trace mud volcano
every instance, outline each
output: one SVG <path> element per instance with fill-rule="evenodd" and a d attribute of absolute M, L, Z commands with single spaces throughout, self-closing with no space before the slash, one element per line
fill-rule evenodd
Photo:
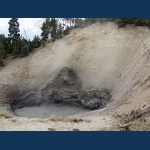
<path fill-rule="evenodd" d="M 13 60 L 0 70 L 0 106 L 3 102 L 6 107 L 6 102 L 16 114 L 20 111 L 27 110 L 23 113 L 34 114 L 34 117 L 38 117 L 39 112 L 48 114 L 47 111 L 53 112 L 53 107 L 55 111 L 61 115 L 71 115 L 77 113 L 89 111 L 105 107 L 110 101 L 114 102 L 110 106 L 111 108 L 114 103 L 116 109 L 118 109 L 117 113 L 121 111 L 123 113 L 131 112 L 135 106 L 137 108 L 141 105 L 150 103 L 150 54 L 149 50 L 150 36 L 150 30 L 145 27 L 126 26 L 125 28 L 119 28 L 115 23 L 107 22 L 102 24 L 97 23 L 82 29 L 77 28 L 71 31 L 71 33 L 61 39 L 59 39 L 54 42 L 47 43 L 45 47 L 38 48 L 35 52 L 24 58 L 17 58 Z M 59 111 L 63 108 L 65 111 L 61 112 Z M 71 114 L 67 114 L 73 110 L 74 110 Z"/>
<path fill-rule="evenodd" d="M 106 105 L 110 100 L 111 96 L 108 90 L 105 89 L 100 91 L 97 89 L 91 89 L 83 91 L 81 88 L 81 84 L 82 84 L 77 75 L 72 69 L 65 67 L 64 67 L 56 73 L 52 79 L 41 87 L 37 92 L 33 93 L 28 93 L 24 95 L 23 96 L 19 95 L 18 96 L 14 95 L 15 97 L 11 99 L 12 103 L 11 102 L 11 107 L 15 114 L 19 116 L 30 117 L 49 117 L 50 115 L 67 116 L 89 111 L 105 107 Z"/>

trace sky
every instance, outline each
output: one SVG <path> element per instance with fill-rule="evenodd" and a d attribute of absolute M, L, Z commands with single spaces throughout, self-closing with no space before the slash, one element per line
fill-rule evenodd
<path fill-rule="evenodd" d="M 22 36 L 26 38 L 26 36 L 24 32 L 24 29 L 27 35 L 27 38 L 31 40 L 33 39 L 35 35 L 39 35 L 40 37 L 41 32 L 40 25 L 41 25 L 43 21 L 42 18 L 18 18 L 20 33 Z M 5 36 L 8 36 L 8 27 L 9 27 L 8 23 L 11 18 L 0 18 L 0 34 L 5 34 Z"/>

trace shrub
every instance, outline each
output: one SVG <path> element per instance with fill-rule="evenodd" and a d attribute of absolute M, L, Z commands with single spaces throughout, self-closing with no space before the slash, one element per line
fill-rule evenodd
<path fill-rule="evenodd" d="M 77 123 L 83 121 L 83 119 L 78 116 L 70 116 L 66 118 L 60 117 L 58 117 L 54 115 L 53 115 L 50 117 L 50 121 L 63 122 L 72 122 L 70 123 L 74 122 Z"/>
<path fill-rule="evenodd" d="M 12 118 L 14 116 L 12 114 L 7 111 L 3 111 L 5 110 L 1 111 L 0 112 L 0 117 L 7 118 Z"/>
<path fill-rule="evenodd" d="M 6 59 L 9 55 L 5 53 L 3 55 L 3 59 Z"/>
<path fill-rule="evenodd" d="M 4 66 L 4 61 L 2 60 L 0 60 L 0 66 Z"/>
<path fill-rule="evenodd" d="M 58 117 L 54 115 L 53 114 L 50 118 L 51 121 L 57 121 Z"/>
<path fill-rule="evenodd" d="M 44 46 L 46 45 L 46 41 L 42 39 L 41 41 L 41 45 Z"/>
<path fill-rule="evenodd" d="M 19 53 L 17 48 L 16 47 L 15 45 L 13 48 L 13 55 L 18 56 Z"/>
<path fill-rule="evenodd" d="M 119 131 L 131 131 L 129 127 L 130 126 L 126 126 L 121 130 Z"/>
<path fill-rule="evenodd" d="M 68 122 L 76 122 L 77 123 L 83 121 L 83 119 L 78 116 L 70 116 L 66 118 L 65 121 Z"/>
<path fill-rule="evenodd" d="M 24 44 L 21 48 L 21 56 L 24 57 L 28 55 L 29 53 L 29 45 L 28 44 Z"/>
<path fill-rule="evenodd" d="M 54 38 L 52 38 L 52 42 L 55 42 L 56 39 Z"/>
<path fill-rule="evenodd" d="M 63 31 L 64 35 L 68 35 L 70 32 L 70 28 L 68 27 Z"/>
<path fill-rule="evenodd" d="M 148 18 L 119 18 L 119 20 L 118 18 L 116 22 L 118 25 L 118 27 L 123 27 L 127 24 L 133 24 L 137 26 L 145 26 L 150 27 L 150 19 Z"/>
<path fill-rule="evenodd" d="M 127 25 L 123 22 L 121 21 L 123 20 L 118 19 L 116 22 L 118 26 L 118 28 L 125 27 Z"/>

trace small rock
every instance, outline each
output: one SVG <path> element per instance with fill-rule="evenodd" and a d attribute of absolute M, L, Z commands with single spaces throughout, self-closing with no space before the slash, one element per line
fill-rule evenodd
<path fill-rule="evenodd" d="M 147 105 L 143 105 L 143 109 L 145 106 Z"/>
<path fill-rule="evenodd" d="M 56 129 L 54 128 L 48 128 L 49 131 L 56 131 Z"/>
<path fill-rule="evenodd" d="M 102 33 L 104 34 L 108 33 L 104 30 L 102 30 Z"/>
<path fill-rule="evenodd" d="M 97 108 L 101 103 L 99 98 L 92 98 L 88 100 L 87 99 L 81 100 L 81 102 L 84 106 L 89 108 L 92 109 Z"/>
<path fill-rule="evenodd" d="M 85 120 L 86 123 L 91 123 L 91 120 Z"/>
<path fill-rule="evenodd" d="M 17 120 L 15 119 L 10 120 L 13 122 L 17 122 Z"/>
<path fill-rule="evenodd" d="M 81 131 L 79 129 L 75 128 L 73 128 L 72 131 Z"/>
<path fill-rule="evenodd" d="M 131 115 L 134 114 L 134 110 L 132 110 L 131 113 Z"/>
<path fill-rule="evenodd" d="M 105 120 L 105 117 L 103 117 L 103 120 Z"/>

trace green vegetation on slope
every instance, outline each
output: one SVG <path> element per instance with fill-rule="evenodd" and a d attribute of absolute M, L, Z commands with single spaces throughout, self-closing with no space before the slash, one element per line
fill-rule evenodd
<path fill-rule="evenodd" d="M 123 27 L 127 25 L 128 24 L 133 24 L 137 26 L 145 26 L 150 27 L 150 19 L 148 18 L 83 18 L 85 19 L 77 18 L 45 18 L 40 28 L 41 30 L 41 38 L 38 36 L 36 34 L 33 40 L 28 39 L 26 35 L 26 39 L 20 35 L 19 25 L 18 18 L 13 18 L 8 21 L 9 26 L 8 30 L 9 32 L 8 37 L 4 37 L 6 36 L 4 34 L 0 34 L 0 66 L 4 66 L 4 59 L 10 56 L 17 57 L 24 57 L 26 56 L 36 48 L 40 47 L 41 43 L 44 47 L 47 40 L 51 39 L 52 42 L 63 37 L 64 36 L 70 33 L 71 28 L 82 27 L 80 28 L 85 27 L 92 24 L 96 22 L 111 21 L 118 23 L 118 27 Z"/>
<path fill-rule="evenodd" d="M 123 27 L 127 25 L 128 24 L 133 24 L 137 26 L 145 26 L 150 27 L 150 18 L 119 18 L 117 21 L 118 27 Z"/>

